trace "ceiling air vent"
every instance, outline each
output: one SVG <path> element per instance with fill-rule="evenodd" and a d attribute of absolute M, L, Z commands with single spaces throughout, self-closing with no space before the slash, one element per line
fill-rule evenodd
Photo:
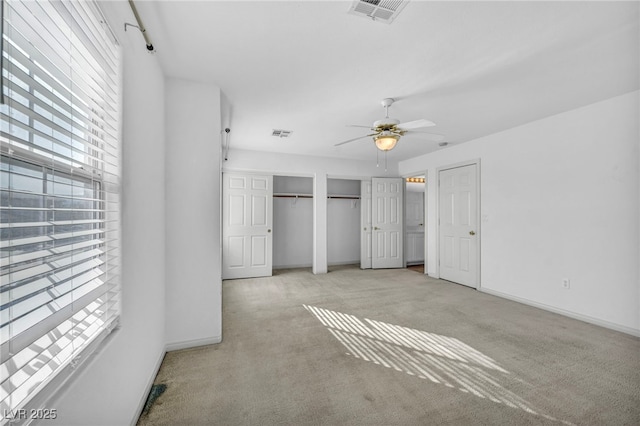
<path fill-rule="evenodd" d="M 276 137 L 285 138 L 289 137 L 291 135 L 292 131 L 288 130 L 276 129 L 274 129 L 272 133 L 272 136 Z"/>
<path fill-rule="evenodd" d="M 409 0 L 354 0 L 354 1 L 348 13 L 356 15 L 380 22 L 390 24 L 397 16 L 405 6 Z"/>

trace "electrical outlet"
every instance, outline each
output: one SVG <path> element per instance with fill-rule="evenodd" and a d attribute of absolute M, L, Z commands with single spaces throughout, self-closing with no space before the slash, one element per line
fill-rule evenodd
<path fill-rule="evenodd" d="M 567 278 L 566 278 L 562 280 L 562 287 L 565 289 L 570 289 L 570 280 Z"/>

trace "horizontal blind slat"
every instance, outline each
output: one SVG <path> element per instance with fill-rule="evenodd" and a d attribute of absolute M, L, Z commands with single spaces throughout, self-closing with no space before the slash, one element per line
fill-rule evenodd
<path fill-rule="evenodd" d="M 0 242 L 0 248 L 17 247 L 24 245 L 35 244 L 45 242 L 60 240 L 70 238 L 78 236 L 82 236 L 98 234 L 104 234 L 106 231 L 103 229 L 92 229 L 90 230 L 57 234 L 11 240 L 9 240 Z"/>
<path fill-rule="evenodd" d="M 31 227 L 56 226 L 74 225 L 87 224 L 94 224 L 103 223 L 107 221 L 103 219 L 92 219 L 90 220 L 84 220 L 52 221 L 16 223 L 0 223 L 0 229 Z"/>
<path fill-rule="evenodd" d="M 60 280 L 58 277 L 66 275 L 67 268 L 71 266 L 92 258 L 102 255 L 103 251 L 99 249 L 91 249 L 93 250 L 84 251 L 77 253 L 72 252 L 67 257 L 60 257 L 55 260 L 42 264 L 24 269 L 14 272 L 3 273 L 0 277 L 0 287 L 12 285 L 16 286 L 22 281 L 31 279 L 46 274 L 50 274 L 49 280 L 54 283 Z"/>
<path fill-rule="evenodd" d="M 2 268 L 20 263 L 42 259 L 42 260 L 60 255 L 61 254 L 72 251 L 103 244 L 103 240 L 93 239 L 89 241 L 77 242 L 72 242 L 60 246 L 52 247 L 47 249 L 35 251 L 31 251 L 27 253 L 4 257 L 0 259 L 0 266 Z"/>

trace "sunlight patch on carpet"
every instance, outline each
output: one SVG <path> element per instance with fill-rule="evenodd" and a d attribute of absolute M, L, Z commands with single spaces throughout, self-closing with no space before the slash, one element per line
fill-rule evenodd
<path fill-rule="evenodd" d="M 414 376 L 485 399 L 555 421 L 560 421 L 552 417 L 542 414 L 523 399 L 500 384 L 500 377 L 510 374 L 494 360 L 458 339 L 369 319 L 362 320 L 352 315 L 313 306 L 303 305 L 304 308 L 315 316 L 348 351 L 348 355 Z M 561 420 L 565 424 L 572 424 Z"/>

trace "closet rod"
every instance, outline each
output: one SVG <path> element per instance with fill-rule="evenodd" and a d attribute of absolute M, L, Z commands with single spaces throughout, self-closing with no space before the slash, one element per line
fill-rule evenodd
<path fill-rule="evenodd" d="M 312 195 L 294 194 L 274 194 L 273 197 L 276 198 L 313 198 L 313 196 Z"/>
<path fill-rule="evenodd" d="M 274 199 L 275 198 L 313 198 L 313 196 L 312 195 L 304 194 L 273 194 Z M 358 200 L 362 198 L 359 196 L 348 196 L 332 195 L 328 195 L 327 198 L 330 199 L 341 199 Z"/>
<path fill-rule="evenodd" d="M 330 195 L 326 197 L 330 199 L 345 199 L 354 200 L 358 200 L 362 197 L 358 196 L 344 196 Z"/>

